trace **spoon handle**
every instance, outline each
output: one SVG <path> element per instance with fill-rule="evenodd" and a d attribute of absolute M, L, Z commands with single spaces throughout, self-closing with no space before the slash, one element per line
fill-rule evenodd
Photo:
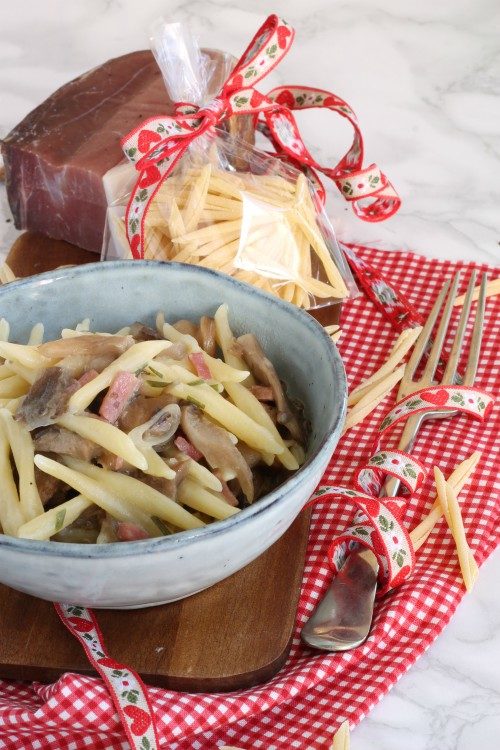
<path fill-rule="evenodd" d="M 356 648 L 367 638 L 371 627 L 379 566 L 376 557 L 370 550 L 359 547 L 352 551 L 330 585 L 325 595 L 316 607 L 301 633 L 302 640 L 308 645 L 324 651 L 342 651 Z M 423 419 L 421 415 L 416 415 L 407 420 L 398 448 L 405 451 L 410 451 Z M 384 497 L 396 496 L 401 482 L 395 478 L 389 478 L 382 488 L 379 496 Z"/>

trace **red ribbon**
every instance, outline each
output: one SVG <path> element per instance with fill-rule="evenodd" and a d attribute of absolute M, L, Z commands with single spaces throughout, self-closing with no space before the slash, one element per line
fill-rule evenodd
<path fill-rule="evenodd" d="M 399 401 L 384 418 L 379 428 L 375 452 L 366 464 L 358 467 L 353 488 L 325 485 L 320 485 L 307 505 L 339 497 L 354 503 L 358 509 L 351 524 L 330 543 L 328 550 L 328 558 L 334 573 L 338 573 L 349 553 L 360 546 L 370 549 L 377 558 L 379 566 L 379 585 L 377 596 L 381 597 L 390 590 L 400 585 L 411 576 L 415 561 L 414 551 L 410 536 L 402 521 L 409 497 L 420 487 L 425 474 L 423 465 L 409 454 L 399 450 L 380 450 L 380 438 L 400 422 L 416 414 L 424 414 L 437 410 L 458 411 L 480 420 L 486 419 L 493 404 L 493 398 L 476 387 L 453 386 L 432 386 L 413 393 Z M 381 498 L 379 494 L 388 476 L 397 477 L 407 490 L 407 495 Z"/>
<path fill-rule="evenodd" d="M 285 155 L 288 161 L 304 169 L 321 171 L 335 182 L 344 197 L 351 203 L 357 216 L 366 221 L 381 221 L 393 215 L 398 209 L 401 202 L 390 182 L 375 164 L 363 169 L 363 142 L 356 115 L 345 101 L 328 91 L 306 87 L 291 86 L 275 88 L 266 96 L 253 87 L 278 65 L 290 48 L 294 38 L 294 31 L 285 21 L 272 14 L 258 31 L 223 86 L 219 95 L 206 106 L 199 109 L 189 104 L 177 104 L 175 116 L 161 116 L 149 118 L 121 140 L 125 155 L 134 164 L 140 175 L 127 207 L 126 218 L 126 229 L 133 257 L 141 259 L 144 255 L 144 222 L 151 200 L 193 141 L 234 115 L 254 115 L 256 127 L 259 116 L 279 155 Z M 347 119 L 354 128 L 354 139 L 348 151 L 334 168 L 322 166 L 315 161 L 302 140 L 292 110 L 325 107 Z"/>

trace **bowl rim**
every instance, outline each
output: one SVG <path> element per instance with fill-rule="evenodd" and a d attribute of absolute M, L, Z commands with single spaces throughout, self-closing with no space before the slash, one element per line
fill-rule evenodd
<path fill-rule="evenodd" d="M 338 437 L 344 421 L 347 404 L 347 380 L 342 360 L 335 344 L 320 324 L 305 311 L 262 290 L 211 269 L 183 263 L 148 260 L 114 260 L 103 262 L 95 262 L 53 270 L 11 282 L 7 285 L 0 286 L 0 297 L 15 288 L 31 287 L 74 277 L 89 275 L 96 272 L 105 273 L 116 271 L 128 273 L 136 273 L 131 269 L 157 268 L 166 273 L 173 269 L 188 276 L 192 275 L 215 279 L 234 288 L 246 295 L 252 295 L 284 310 L 323 341 L 327 360 L 339 389 L 338 398 L 340 409 L 330 415 L 328 427 L 320 444 L 313 455 L 287 480 L 255 503 L 226 519 L 215 521 L 203 527 L 185 531 L 172 535 L 118 544 L 108 544 L 102 545 L 44 541 L 17 538 L 0 533 L 0 548 L 20 553 L 28 553 L 54 557 L 102 560 L 162 552 L 187 546 L 193 542 L 223 534 L 259 515 L 278 502 L 291 490 L 300 485 L 316 472 L 324 462 L 325 451 L 331 453 L 333 443 Z"/>

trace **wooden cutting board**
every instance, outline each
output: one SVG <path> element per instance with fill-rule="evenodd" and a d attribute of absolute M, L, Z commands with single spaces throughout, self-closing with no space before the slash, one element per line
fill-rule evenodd
<path fill-rule="evenodd" d="M 190 692 L 215 692 L 236 690 L 267 681 L 282 667 L 289 653 L 302 577 L 309 527 L 310 512 L 304 511 L 281 539 L 250 565 L 207 590 L 182 601 L 153 608 L 126 611 L 98 610 L 98 618 L 109 652 L 115 659 L 136 669 L 148 684 Z M 51 604 L 0 585 L 0 677 L 28 680 L 52 681 L 66 671 L 93 674 L 81 647 L 60 622 Z M 52 240 L 26 232 L 14 245 L 6 261 L 18 277 L 53 269 L 59 265 L 96 261 L 96 256 L 66 243 Z"/>

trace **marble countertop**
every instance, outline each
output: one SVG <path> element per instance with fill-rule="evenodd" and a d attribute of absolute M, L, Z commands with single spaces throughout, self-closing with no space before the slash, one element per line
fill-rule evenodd
<path fill-rule="evenodd" d="M 268 84 L 302 83 L 330 89 L 347 100 L 357 113 L 365 137 L 366 163 L 376 161 L 394 184 L 404 201 L 398 215 L 384 224 L 361 223 L 332 189 L 328 207 L 340 238 L 382 247 L 410 249 L 431 257 L 475 260 L 497 265 L 500 253 L 500 43 L 499 39 L 500 9 L 497 0 L 421 0 L 414 4 L 397 0 L 253 0 L 180 0 L 168 3 L 163 0 L 87 0 L 83 2 L 19 0 L 0 5 L 0 137 L 59 85 L 108 58 L 147 45 L 147 27 L 157 16 L 168 13 L 172 20 L 188 21 L 204 46 L 220 47 L 239 55 L 266 14 L 274 11 L 282 15 L 298 30 L 295 46 Z M 352 734 L 352 750 L 492 750 L 499 746 L 500 726 L 500 603 L 497 593 L 500 574 L 500 556 L 498 552 L 484 565 L 475 591 L 464 599 L 453 619 L 440 638 Z M 350 127 L 330 113 L 308 113 L 300 117 L 301 131 L 321 163 L 334 165 L 351 141 Z M 0 220 L 0 241 L 5 249 L 13 238 L 3 192 L 0 197 L 4 220 Z"/>

